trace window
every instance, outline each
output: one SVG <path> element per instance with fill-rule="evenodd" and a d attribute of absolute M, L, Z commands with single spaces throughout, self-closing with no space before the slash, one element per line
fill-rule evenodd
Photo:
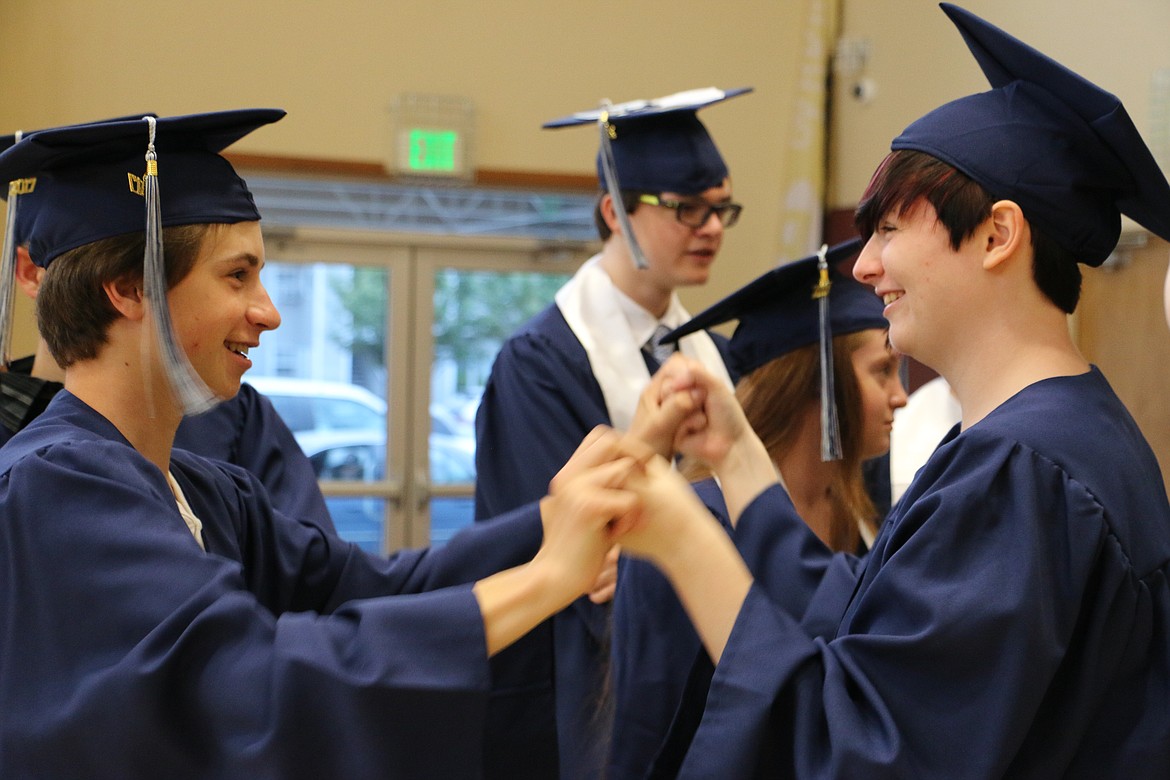
<path fill-rule="evenodd" d="M 248 178 L 265 220 L 267 263 L 263 278 L 284 320 L 279 330 L 263 335 L 260 348 L 250 352 L 255 366 L 245 379 L 271 399 L 312 462 L 341 535 L 373 551 L 387 551 L 406 546 L 441 544 L 472 520 L 475 471 L 474 415 L 497 350 L 517 327 L 551 302 L 555 291 L 594 249 L 588 240 L 563 238 L 570 231 L 559 223 L 555 245 L 545 239 L 459 236 L 460 222 L 447 222 L 451 236 L 399 235 L 380 224 L 378 231 L 356 229 L 359 218 L 338 216 L 344 209 L 332 195 L 314 200 L 302 191 L 294 199 L 316 203 L 313 209 L 290 206 L 282 185 L 269 187 Z M 496 228 L 538 234 L 550 228 L 517 205 L 512 194 L 513 207 L 488 219 L 473 209 L 462 218 L 462 226 L 496 224 Z M 592 197 L 575 196 L 573 228 L 583 235 L 582 220 L 591 228 Z M 375 220 L 370 204 L 380 200 L 364 188 L 349 195 L 363 198 L 362 224 Z M 476 191 L 445 188 L 444 196 L 470 198 Z M 403 194 L 383 195 L 385 203 L 402 204 Z M 346 227 L 327 230 L 309 227 L 314 223 Z M 555 226 L 556 209 L 543 208 Z M 406 226 L 418 218 L 406 215 L 399 221 Z M 516 219 L 521 211 L 531 227 Z"/>

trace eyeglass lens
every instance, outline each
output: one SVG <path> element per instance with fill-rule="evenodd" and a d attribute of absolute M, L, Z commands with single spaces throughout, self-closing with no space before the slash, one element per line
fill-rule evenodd
<path fill-rule="evenodd" d="M 732 203 L 715 205 L 699 202 L 680 202 L 676 208 L 677 219 L 684 224 L 694 228 L 699 228 L 706 224 L 712 214 L 716 214 L 724 228 L 734 226 L 739 216 L 742 206 Z"/>

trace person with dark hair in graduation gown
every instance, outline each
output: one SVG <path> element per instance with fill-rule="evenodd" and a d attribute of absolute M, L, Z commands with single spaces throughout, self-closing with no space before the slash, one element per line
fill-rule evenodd
<path fill-rule="evenodd" d="M 1122 212 L 1163 238 L 1170 238 L 1170 187 L 1118 99 L 969 12 L 944 4 L 993 88 L 946 104 L 911 124 L 893 143 L 857 208 L 857 224 L 867 241 L 853 272 L 883 298 L 893 346 L 944 375 L 960 402 L 963 417 L 916 476 L 852 578 L 844 554 L 831 559 L 790 512 L 766 454 L 727 391 L 676 355 L 644 395 L 646 407 L 674 389 L 705 390 L 702 412 L 679 429 L 678 447 L 714 465 L 739 536 L 755 533 L 785 565 L 783 591 L 759 586 L 730 539 L 660 458 L 648 463 L 641 522 L 621 539 L 623 551 L 648 556 L 668 575 L 716 664 L 701 720 L 669 735 L 673 754 L 659 756 L 658 775 L 689 777 L 1167 777 L 1170 765 L 1170 510 L 1157 461 L 1135 423 L 1102 374 L 1075 349 L 1066 320 L 1079 298 L 1080 264 L 1100 265 L 1118 241 Z"/>
<path fill-rule="evenodd" d="M 675 293 L 676 288 L 706 283 L 727 229 L 736 223 L 742 207 L 732 201 L 732 184 L 726 163 L 696 111 L 751 90 L 696 89 L 649 101 L 636 101 L 550 121 L 545 127 L 600 126 L 601 146 L 596 159 L 601 192 L 594 215 L 604 245 L 556 294 L 555 302 L 512 335 L 501 348 L 488 379 L 476 417 L 476 519 L 489 518 L 543 496 L 551 477 L 590 430 L 600 423 L 627 430 L 640 393 L 659 363 L 648 342 L 690 319 Z M 525 773 L 566 779 L 598 777 L 603 766 L 611 716 L 602 696 L 608 661 L 609 605 L 583 598 L 494 661 L 499 730 L 493 739 L 503 758 L 520 762 L 500 769 L 503 778 Z M 722 356 L 725 340 L 697 331 L 677 346 L 731 383 Z M 548 711 L 519 720 L 509 709 L 510 696 L 525 696 L 538 685 L 548 693 Z M 610 596 L 592 594 L 600 602 Z"/>
<path fill-rule="evenodd" d="M 255 109 L 72 127 L 30 135 L 0 156 L 0 176 L 44 197 L 29 239 L 30 255 L 46 268 L 37 297 L 38 323 L 55 360 L 65 369 L 65 386 L 41 414 L 0 449 L 0 567 L 5 571 L 0 620 L 0 777 L 474 777 L 482 775 L 484 723 L 490 680 L 488 658 L 590 587 L 634 498 L 618 486 L 637 461 L 618 454 L 615 435 L 601 430 L 587 438 L 540 502 L 459 534 L 441 550 L 404 552 L 389 559 L 365 553 L 315 523 L 292 519 L 273 509 L 259 480 L 242 469 L 170 447 L 181 416 L 236 393 L 252 347 L 281 320 L 258 277 L 265 258 L 257 212 L 247 187 L 218 152 L 244 135 L 285 115 L 282 110 Z"/>
<path fill-rule="evenodd" d="M 245 383 L 237 394 L 204 414 L 184 418 L 176 433 L 174 446 L 237 465 L 260 477 L 275 507 L 288 516 L 311 520 L 331 530 L 334 526 L 311 464 L 269 400 Z M 0 374 L 0 446 L 39 415 L 62 386 L 64 372 L 52 356 L 43 338 L 39 338 L 35 354 L 7 362 Z M 11 231 L 12 254 L 4 255 L 13 263 L 17 286 L 34 301 L 43 271 L 29 257 L 26 238 L 36 215 L 37 194 L 34 187 L 19 196 L 20 207 L 15 214 Z M 0 153 L 13 145 L 23 133 L 0 137 Z M 8 318 L 0 313 L 0 327 L 9 328 Z M 141 115 L 110 120 L 140 119 Z"/>
<path fill-rule="evenodd" d="M 862 463 L 889 450 L 893 412 L 907 402 L 898 371 L 899 356 L 889 347 L 882 303 L 869 288 L 838 272 L 835 265 L 854 256 L 861 244 L 855 239 L 825 251 L 823 285 L 819 255 L 778 266 L 707 309 L 667 336 L 667 341 L 731 320 L 739 320 L 730 342 L 731 366 L 741 375 L 735 392 L 750 425 L 761 439 L 797 512 L 827 549 L 854 553 L 871 545 L 881 516 L 866 491 Z M 650 562 L 626 555 L 621 561 L 614 602 L 612 666 L 615 712 L 607 779 L 645 777 L 675 718 L 698 718 L 703 700 L 681 702 L 689 675 L 711 673 L 711 665 L 685 612 L 666 578 Z M 681 470 L 705 505 L 730 533 L 732 529 L 718 484 L 708 470 L 684 464 Z M 786 568 L 790 561 L 766 559 L 750 567 L 764 589 L 770 587 L 769 572 Z M 821 328 L 822 305 L 828 314 Z"/>

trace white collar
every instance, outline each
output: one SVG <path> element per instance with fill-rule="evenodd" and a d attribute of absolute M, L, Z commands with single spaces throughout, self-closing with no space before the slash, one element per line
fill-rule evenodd
<path fill-rule="evenodd" d="M 595 255 L 556 293 L 555 300 L 567 323 L 587 353 L 592 371 L 602 390 L 612 426 L 619 430 L 628 430 L 641 393 L 649 380 L 649 373 L 640 349 L 659 321 L 618 290 L 599 263 L 600 255 Z M 707 333 L 701 331 L 681 339 L 679 350 L 698 361 L 730 387 L 731 381 L 718 349 Z M 691 317 L 676 296 L 672 295 L 668 309 L 661 321 L 669 325 L 683 323 Z M 638 337 L 644 325 L 648 325 L 644 335 Z M 623 299 L 635 308 L 628 311 Z"/>
<path fill-rule="evenodd" d="M 614 292 L 617 303 L 628 323 L 633 343 L 643 345 L 649 340 L 659 325 L 663 325 L 672 330 L 689 320 L 689 315 L 681 304 L 675 306 L 678 297 L 673 295 L 666 312 L 661 318 L 657 318 L 632 298 L 614 285 Z"/>

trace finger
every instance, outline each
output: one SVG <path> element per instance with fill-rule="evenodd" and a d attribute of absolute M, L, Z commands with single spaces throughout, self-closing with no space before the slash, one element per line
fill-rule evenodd
<path fill-rule="evenodd" d="M 619 450 L 627 457 L 631 458 L 638 464 L 643 464 L 656 454 L 655 450 L 638 435 L 628 435 L 621 438 L 618 444 Z"/>

